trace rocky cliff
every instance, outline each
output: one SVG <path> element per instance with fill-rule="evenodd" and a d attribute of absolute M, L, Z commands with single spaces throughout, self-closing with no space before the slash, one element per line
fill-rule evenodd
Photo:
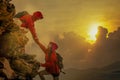
<path fill-rule="evenodd" d="M 3 79 L 9 80 L 13 79 L 20 80 L 28 80 L 26 79 L 30 80 L 31 79 L 36 75 L 39 68 L 39 61 L 38 63 L 35 59 L 35 55 L 29 55 L 29 53 L 25 52 L 25 46 L 29 39 L 25 36 L 25 32 L 22 31 L 16 23 L 15 25 L 13 18 L 15 14 L 15 7 L 10 1 L 12 0 L 0 0 L 0 80 L 5 80 Z"/>

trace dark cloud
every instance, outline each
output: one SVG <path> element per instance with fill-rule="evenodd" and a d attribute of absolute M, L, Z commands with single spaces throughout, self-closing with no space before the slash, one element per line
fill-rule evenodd
<path fill-rule="evenodd" d="M 83 37 L 79 36 L 72 32 L 66 33 L 63 34 L 64 37 L 62 39 L 57 36 L 55 39 L 59 46 L 58 52 L 60 52 L 60 53 L 64 58 L 65 65 L 68 69 L 70 67 L 79 68 L 84 68 L 97 67 L 101 67 L 112 63 L 113 62 L 120 61 L 120 57 L 119 59 L 120 53 L 119 54 L 120 50 L 120 48 L 119 50 L 120 44 L 120 29 L 119 27 L 116 31 L 109 33 L 108 34 L 108 30 L 105 28 L 101 26 L 98 29 L 98 31 L 97 40 L 95 44 L 91 45 L 87 42 L 85 40 Z M 87 51 L 91 48 L 90 52 Z"/>
<path fill-rule="evenodd" d="M 103 26 L 99 26 L 98 29 L 98 31 L 96 37 L 97 38 L 96 43 L 100 43 L 98 42 L 102 41 L 106 40 L 108 31 L 107 29 L 102 27 Z"/>
<path fill-rule="evenodd" d="M 57 36 L 56 39 L 57 44 L 58 42 L 59 48 L 58 52 L 60 52 L 60 54 L 64 57 L 64 61 L 67 68 L 69 67 L 73 67 L 78 68 L 76 67 L 80 66 L 82 59 L 83 61 L 86 56 L 88 52 L 88 50 L 90 46 L 90 44 L 84 40 L 86 39 L 78 35 L 73 32 L 67 32 L 69 33 L 65 33 L 63 34 L 64 38 L 62 38 L 62 39 Z"/>
<path fill-rule="evenodd" d="M 120 59 L 119 57 L 120 55 L 119 51 L 120 52 L 119 46 L 120 48 L 120 29 L 119 27 L 116 31 L 109 33 L 107 31 L 107 29 L 102 27 L 99 27 L 99 37 L 98 35 L 96 43 L 92 46 L 92 50 L 91 55 L 92 53 L 91 61 L 91 65 L 95 67 L 95 66 L 99 67 L 107 65 L 113 62 L 119 61 Z M 108 34 L 108 38 L 107 36 L 107 32 Z"/>

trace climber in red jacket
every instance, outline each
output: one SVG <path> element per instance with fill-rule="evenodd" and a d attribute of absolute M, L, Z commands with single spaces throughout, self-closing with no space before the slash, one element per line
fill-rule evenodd
<path fill-rule="evenodd" d="M 43 44 L 39 43 L 40 48 L 42 49 L 45 54 L 45 63 L 40 63 L 40 66 L 45 67 L 45 70 L 39 72 L 39 77 L 40 75 L 41 80 L 45 80 L 44 75 L 49 75 L 49 74 L 53 76 L 53 80 L 59 80 L 59 76 L 60 70 L 57 64 L 57 59 L 56 50 L 58 47 L 56 43 L 52 42 L 50 42 L 48 46 L 48 48 L 46 48 Z"/>
<path fill-rule="evenodd" d="M 21 21 L 22 22 L 21 27 L 23 27 L 30 30 L 31 33 L 35 42 L 38 43 L 39 42 L 36 32 L 34 22 L 38 20 L 43 19 L 43 16 L 41 12 L 39 11 L 37 11 L 32 14 L 34 15 L 27 14 L 19 18 Z"/>

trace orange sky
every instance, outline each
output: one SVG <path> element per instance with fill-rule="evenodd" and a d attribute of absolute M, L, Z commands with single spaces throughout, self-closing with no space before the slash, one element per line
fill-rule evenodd
<path fill-rule="evenodd" d="M 90 25 L 98 23 L 103 23 L 102 25 L 108 28 L 109 31 L 113 31 L 117 27 L 120 25 L 119 22 L 119 17 L 120 13 L 118 12 L 120 5 L 119 6 L 120 1 L 118 0 L 86 0 L 88 1 L 82 0 L 56 0 L 36 0 L 21 0 L 19 1 L 15 0 L 11 1 L 15 4 L 17 13 L 18 12 L 21 11 L 26 10 L 31 13 L 37 10 L 43 11 L 42 12 L 44 16 L 44 20 L 41 21 L 36 24 L 38 26 L 42 29 L 40 29 L 41 33 L 40 34 L 44 33 L 44 32 L 48 33 L 48 31 L 53 31 L 53 33 L 57 33 L 59 34 L 63 32 L 73 31 L 85 37 L 89 34 L 88 31 L 93 27 Z"/>

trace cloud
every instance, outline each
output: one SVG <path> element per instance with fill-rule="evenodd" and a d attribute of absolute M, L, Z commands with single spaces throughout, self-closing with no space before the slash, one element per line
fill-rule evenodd
<path fill-rule="evenodd" d="M 92 57 L 89 59 L 91 59 L 91 63 L 90 64 L 95 67 L 95 66 L 98 67 L 104 66 L 112 63 L 113 62 L 120 61 L 120 57 L 119 59 L 120 54 L 119 53 L 120 51 L 119 46 L 120 48 L 120 44 L 119 40 L 120 42 L 120 36 L 119 38 L 120 34 L 120 29 L 119 27 L 116 31 L 109 33 L 108 34 L 108 38 L 106 34 L 107 34 L 107 29 L 106 29 L 102 27 L 100 27 L 99 30 L 99 35 L 97 39 L 100 39 L 98 40 L 97 41 L 92 47 L 92 53 L 91 51 Z"/>
<path fill-rule="evenodd" d="M 108 32 L 107 28 L 105 28 L 101 26 L 98 29 L 98 34 L 96 43 L 94 45 L 90 45 L 88 42 L 87 43 L 83 37 L 79 36 L 76 34 L 72 32 L 70 32 L 62 34 L 62 38 L 58 38 L 60 37 L 58 35 L 55 40 L 59 44 L 59 48 L 58 53 L 59 51 L 62 56 L 63 54 L 65 65 L 68 68 L 72 67 L 75 68 L 87 68 L 100 67 L 111 64 L 113 62 L 120 61 L 120 57 L 119 59 L 120 53 L 119 55 L 120 49 L 119 50 L 120 44 L 120 36 L 119 38 L 120 34 L 120 29 L 119 27 L 116 31 L 109 33 Z"/>
<path fill-rule="evenodd" d="M 75 67 L 73 68 L 78 68 L 80 65 L 82 60 L 83 61 L 84 60 L 88 52 L 88 50 L 90 46 L 91 45 L 87 42 L 86 42 L 84 38 L 78 35 L 73 32 L 67 32 L 69 33 L 65 33 L 63 34 L 64 38 L 60 39 L 62 38 L 59 38 L 59 36 L 56 36 L 56 39 L 55 39 L 59 46 L 59 48 L 58 53 L 59 51 L 62 56 L 63 56 L 66 68 Z"/>

